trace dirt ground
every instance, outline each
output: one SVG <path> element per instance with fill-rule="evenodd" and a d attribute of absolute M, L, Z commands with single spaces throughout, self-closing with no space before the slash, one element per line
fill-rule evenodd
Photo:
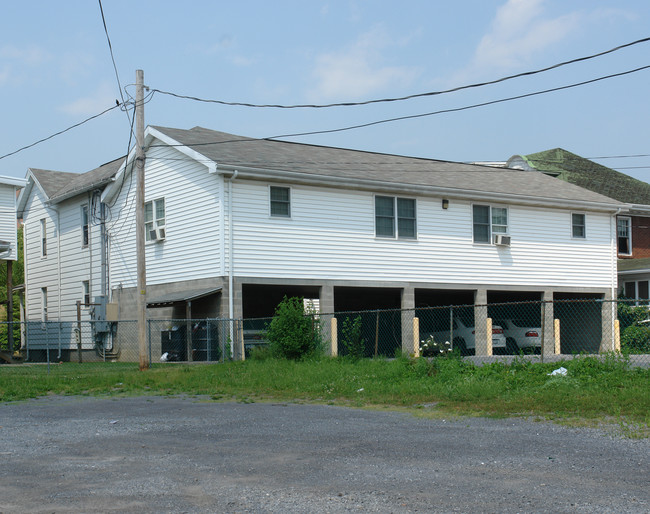
<path fill-rule="evenodd" d="M 270 512 L 580 512 L 650 512 L 650 441 L 627 439 L 594 429 L 570 429 L 551 424 L 524 420 L 467 418 L 431 420 L 400 413 L 371 411 L 320 405 L 217 403 L 198 398 L 135 397 L 131 398 L 54 397 L 25 402 L 0 404 L 0 512 Z"/>

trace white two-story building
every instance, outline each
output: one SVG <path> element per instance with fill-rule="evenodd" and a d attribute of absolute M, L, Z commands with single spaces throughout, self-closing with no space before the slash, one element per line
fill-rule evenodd
<path fill-rule="evenodd" d="M 497 302 L 589 298 L 612 299 L 616 285 L 616 212 L 625 204 L 539 173 L 236 136 L 198 127 L 188 130 L 149 126 L 146 131 L 145 200 L 147 299 L 150 315 L 157 318 L 208 317 L 237 319 L 270 316 L 284 295 L 318 299 L 321 313 L 369 309 L 413 309 L 424 306 L 467 304 L 482 306 Z M 28 319 L 76 320 L 76 300 L 115 305 L 119 319 L 134 319 L 136 292 L 135 200 L 134 154 L 82 175 L 31 170 L 18 208 L 24 216 Z M 72 346 L 63 334 L 61 346 L 62 353 Z M 553 318 L 546 313 L 542 322 Z"/>

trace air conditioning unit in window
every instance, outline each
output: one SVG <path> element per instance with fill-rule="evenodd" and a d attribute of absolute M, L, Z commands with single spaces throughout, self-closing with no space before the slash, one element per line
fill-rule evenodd
<path fill-rule="evenodd" d="M 510 246 L 511 244 L 511 236 L 507 235 L 500 234 L 497 234 L 493 235 L 493 242 L 495 245 L 502 246 Z"/>
<path fill-rule="evenodd" d="M 161 241 L 165 239 L 165 227 L 158 227 L 149 231 L 149 237 L 150 241 Z"/>

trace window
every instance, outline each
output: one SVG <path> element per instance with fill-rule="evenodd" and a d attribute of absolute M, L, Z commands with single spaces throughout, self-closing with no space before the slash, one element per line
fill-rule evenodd
<path fill-rule="evenodd" d="M 145 210 L 144 214 L 145 222 L 145 241 L 148 242 L 164 239 L 165 213 L 165 205 L 164 198 L 153 200 L 145 203 Z M 163 231 L 157 230 L 155 229 L 163 229 Z"/>
<path fill-rule="evenodd" d="M 270 186 L 270 216 L 286 217 L 290 217 L 290 189 L 287 187 Z"/>
<path fill-rule="evenodd" d="M 508 234 L 508 209 L 504 207 L 495 207 L 484 205 L 473 205 L 473 232 L 474 242 L 479 243 L 491 243 L 491 237 L 493 233 L 498 234 Z"/>
<path fill-rule="evenodd" d="M 375 196 L 376 235 L 380 237 L 397 237 L 403 239 L 416 239 L 416 204 L 414 199 L 380 196 Z"/>
<path fill-rule="evenodd" d="M 624 255 L 632 255 L 631 236 L 631 218 L 627 217 L 617 217 L 617 241 L 618 253 Z"/>
<path fill-rule="evenodd" d="M 46 219 L 41 219 L 40 221 L 41 239 L 41 256 L 46 258 L 47 254 L 47 232 Z"/>
<path fill-rule="evenodd" d="M 47 293 L 47 289 L 48 288 L 45 287 L 41 288 L 41 319 L 44 323 L 48 320 L 48 316 Z"/>
<path fill-rule="evenodd" d="M 81 208 L 81 218 L 82 240 L 82 247 L 87 247 L 89 243 L 89 214 L 87 205 L 83 205 Z"/>
<path fill-rule="evenodd" d="M 624 283 L 624 294 L 625 298 L 637 300 L 636 305 L 642 304 L 646 304 L 648 299 L 650 298 L 650 290 L 649 283 L 646 279 L 641 281 L 632 281 Z"/>
<path fill-rule="evenodd" d="M 82 281 L 82 292 L 83 296 L 82 301 L 83 305 L 88 306 L 90 303 L 91 298 L 90 297 L 90 285 L 88 280 L 84 280 L 86 281 Z"/>
<path fill-rule="evenodd" d="M 586 238 L 586 233 L 585 214 L 576 213 L 572 213 L 572 238 Z"/>

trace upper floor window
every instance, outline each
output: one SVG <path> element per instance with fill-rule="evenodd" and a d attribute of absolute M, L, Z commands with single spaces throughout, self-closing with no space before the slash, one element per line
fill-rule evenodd
<path fill-rule="evenodd" d="M 82 240 L 82 247 L 87 247 L 89 243 L 89 216 L 88 205 L 83 205 L 81 208 L 81 218 Z"/>
<path fill-rule="evenodd" d="M 48 288 L 45 287 L 41 288 L 41 320 L 45 323 L 48 319 L 48 312 L 47 293 L 47 289 Z"/>
<path fill-rule="evenodd" d="M 88 306 L 91 302 L 90 288 L 90 284 L 88 280 L 84 280 L 83 282 L 82 280 L 82 288 L 83 300 L 82 298 L 83 305 Z"/>
<path fill-rule="evenodd" d="M 290 188 L 286 187 L 270 186 L 270 216 L 290 217 Z"/>
<path fill-rule="evenodd" d="M 145 203 L 145 210 L 144 214 L 145 222 L 145 241 L 149 242 L 161 240 L 165 239 L 165 203 L 164 198 L 160 198 Z"/>
<path fill-rule="evenodd" d="M 631 218 L 627 217 L 617 217 L 617 241 L 618 253 L 624 255 L 632 255 L 631 234 Z"/>
<path fill-rule="evenodd" d="M 492 234 L 508 234 L 508 209 L 505 207 L 495 207 L 487 205 L 473 205 L 473 238 L 475 243 L 491 243 L 492 238 Z"/>
<path fill-rule="evenodd" d="M 579 213 L 572 213 L 572 238 L 586 238 L 586 223 L 585 214 Z"/>
<path fill-rule="evenodd" d="M 47 226 L 46 219 L 40 219 L 40 228 L 41 250 L 41 256 L 46 258 L 47 254 Z"/>
<path fill-rule="evenodd" d="M 375 196 L 376 235 L 382 237 L 396 237 L 404 239 L 416 239 L 416 206 L 415 199 L 381 196 Z"/>

